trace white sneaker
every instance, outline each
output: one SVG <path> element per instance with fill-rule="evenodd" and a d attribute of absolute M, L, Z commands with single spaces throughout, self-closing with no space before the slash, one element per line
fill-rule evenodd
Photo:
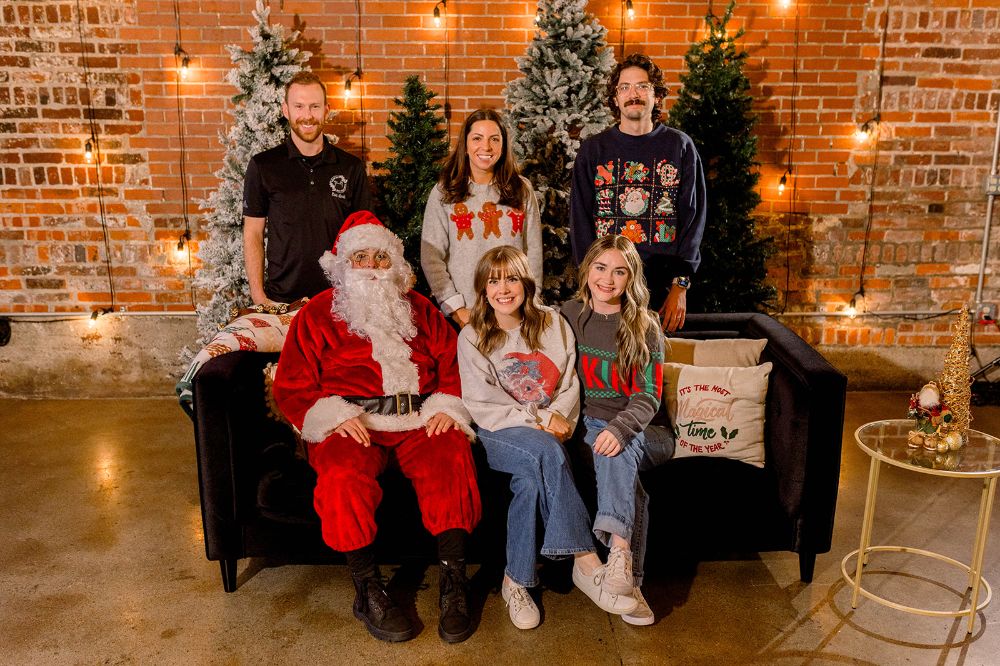
<path fill-rule="evenodd" d="M 637 608 L 633 611 L 622 615 L 623 621 L 631 625 L 640 626 L 646 626 L 651 625 L 655 622 L 655 617 L 650 607 L 642 595 L 639 587 L 635 585 L 632 596 L 638 603 Z"/>
<path fill-rule="evenodd" d="M 610 550 L 606 566 L 606 572 L 603 584 L 606 591 L 613 594 L 630 596 L 634 587 L 634 580 L 632 570 L 632 554 L 630 550 L 619 547 L 614 547 Z"/>
<path fill-rule="evenodd" d="M 608 592 L 603 584 L 606 573 L 606 565 L 595 568 L 592 574 L 588 575 L 583 573 L 578 566 L 574 565 L 572 575 L 574 584 L 592 600 L 598 607 L 607 612 L 620 615 L 634 611 L 638 607 L 638 603 L 633 597 L 625 595 L 618 595 Z"/>
<path fill-rule="evenodd" d="M 524 586 L 515 583 L 505 576 L 501 588 L 501 594 L 507 606 L 510 618 L 515 627 L 523 630 L 532 629 L 538 626 L 540 622 L 540 614 L 536 605 Z"/>

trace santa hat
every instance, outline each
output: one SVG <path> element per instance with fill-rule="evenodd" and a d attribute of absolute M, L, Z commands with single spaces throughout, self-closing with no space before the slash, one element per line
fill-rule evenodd
<path fill-rule="evenodd" d="M 353 253 L 363 249 L 374 249 L 386 251 L 390 256 L 394 266 L 405 262 L 403 245 L 401 240 L 383 225 L 381 221 L 370 211 L 362 210 L 353 213 L 346 218 L 331 251 L 326 251 L 320 259 L 320 264 L 331 277 L 337 275 L 335 268 L 336 263 L 346 264 Z"/>

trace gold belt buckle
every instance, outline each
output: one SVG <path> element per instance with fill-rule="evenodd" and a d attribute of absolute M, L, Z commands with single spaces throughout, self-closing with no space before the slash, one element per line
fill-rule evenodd
<path fill-rule="evenodd" d="M 413 411 L 412 406 L 412 395 L 407 393 L 398 393 L 394 395 L 396 403 L 396 412 L 397 416 L 409 415 Z M 407 409 L 405 413 L 402 411 L 403 397 L 406 397 Z"/>

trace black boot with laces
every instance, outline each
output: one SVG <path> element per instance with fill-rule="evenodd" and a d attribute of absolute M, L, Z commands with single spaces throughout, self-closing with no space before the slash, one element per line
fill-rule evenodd
<path fill-rule="evenodd" d="M 374 637 L 384 641 L 397 642 L 407 641 L 415 637 L 416 631 L 410 620 L 393 601 L 386 591 L 377 569 L 369 574 L 360 577 L 352 575 L 356 593 L 353 608 L 354 614 Z"/>
<path fill-rule="evenodd" d="M 471 636 L 474 630 L 471 617 L 468 608 L 468 589 L 469 585 L 465 572 L 465 560 L 440 560 L 440 599 L 439 603 L 441 611 L 438 630 L 440 636 L 445 642 L 452 643 L 462 642 Z"/>

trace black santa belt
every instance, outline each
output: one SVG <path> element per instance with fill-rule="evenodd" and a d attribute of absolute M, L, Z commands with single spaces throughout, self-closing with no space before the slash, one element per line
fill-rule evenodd
<path fill-rule="evenodd" d="M 418 412 L 424 401 L 430 394 L 420 395 L 416 394 L 401 393 L 393 395 L 370 397 L 363 397 L 343 396 L 344 400 L 361 407 L 369 414 L 397 416 L 403 416 Z"/>

